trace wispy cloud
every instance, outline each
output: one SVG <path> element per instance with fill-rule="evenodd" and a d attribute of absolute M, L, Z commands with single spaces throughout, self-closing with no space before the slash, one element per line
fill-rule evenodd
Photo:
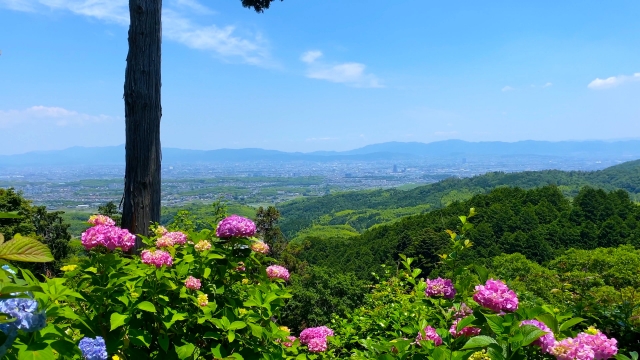
<path fill-rule="evenodd" d="M 502 92 L 506 92 L 516 90 L 512 87 L 510 86 L 506 86 L 501 89 Z"/>
<path fill-rule="evenodd" d="M 550 87 L 554 85 L 550 82 L 547 82 L 544 86 L 543 84 L 543 88 Z"/>
<path fill-rule="evenodd" d="M 340 83 L 355 87 L 378 88 L 384 87 L 376 76 L 366 72 L 366 67 L 363 63 L 348 62 L 346 63 L 332 64 L 325 63 L 319 60 L 323 55 L 322 51 L 314 50 L 303 53 L 300 59 L 308 65 L 306 76 L 313 79 L 327 80 L 331 82 Z"/>
<path fill-rule="evenodd" d="M 22 110 L 0 110 L 0 128 L 6 128 L 16 126 L 22 124 L 45 125 L 45 124 L 58 126 L 62 127 L 67 126 L 79 126 L 87 124 L 109 122 L 118 120 L 118 118 L 105 115 L 93 115 L 85 114 L 59 107 L 35 106 Z"/>
<path fill-rule="evenodd" d="M 232 26 L 220 26 L 213 24 L 204 25 L 194 22 L 187 13 L 195 13 L 199 15 L 209 15 L 215 12 L 195 0 L 173 0 L 166 3 L 163 12 L 163 36 L 167 39 L 180 43 L 190 48 L 211 52 L 214 56 L 228 60 L 236 60 L 255 65 L 267 65 L 271 62 L 266 39 L 261 35 L 248 32 L 240 35 L 236 27 Z M 129 25 L 129 9 L 127 0 L 0 0 L 0 7 L 21 11 L 38 11 L 45 12 L 49 10 L 68 11 L 74 14 L 97 19 L 109 23 L 113 23 L 125 26 Z"/>
<path fill-rule="evenodd" d="M 32 1 L 30 0 L 0 0 L 0 7 L 3 7 L 12 10 L 28 12 L 30 12 L 34 10 L 32 5 Z"/>
<path fill-rule="evenodd" d="M 616 87 L 624 83 L 640 81 L 640 73 L 635 73 L 632 75 L 621 75 L 617 76 L 609 77 L 605 79 L 597 78 L 588 84 L 588 88 L 593 89 L 606 89 Z"/>

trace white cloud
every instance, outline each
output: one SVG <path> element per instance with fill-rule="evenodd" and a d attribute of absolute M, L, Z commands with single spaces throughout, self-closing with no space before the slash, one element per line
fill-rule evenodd
<path fill-rule="evenodd" d="M 365 72 L 366 66 L 361 63 L 350 62 L 332 65 L 316 61 L 323 55 L 321 51 L 315 50 L 303 53 L 300 60 L 307 63 L 308 67 L 306 76 L 313 79 L 327 80 L 331 82 L 340 83 L 355 87 L 380 88 L 384 87 L 375 75 Z"/>
<path fill-rule="evenodd" d="M 543 84 L 543 88 L 550 87 L 554 85 L 550 82 L 547 82 L 544 86 Z"/>
<path fill-rule="evenodd" d="M 269 61 L 268 42 L 259 34 L 251 34 L 237 35 L 237 29 L 233 26 L 201 25 L 194 22 L 184 12 L 194 12 L 202 16 L 214 13 L 196 0 L 173 0 L 165 4 L 162 16 L 163 26 L 163 37 L 183 44 L 190 48 L 212 52 L 216 56 L 226 59 L 238 59 L 243 62 L 256 65 L 267 65 Z M 42 11 L 53 10 L 68 11 L 74 14 L 97 19 L 105 22 L 128 26 L 129 22 L 129 9 L 127 0 L 0 0 L 0 7 L 21 11 Z"/>
<path fill-rule="evenodd" d="M 46 125 L 53 125 L 61 127 L 75 125 L 80 126 L 90 124 L 111 122 L 119 119 L 110 116 L 102 115 L 92 115 L 80 113 L 59 107 L 34 106 L 23 110 L 0 110 L 0 128 L 7 128 L 16 126 L 22 124 L 31 124 L 39 126 Z"/>
<path fill-rule="evenodd" d="M 28 12 L 33 11 L 32 1 L 28 0 L 0 0 L 0 7 L 4 7 L 8 9 L 13 10 Z"/>
<path fill-rule="evenodd" d="M 506 86 L 502 88 L 501 91 L 505 92 L 510 91 L 516 90 L 512 87 L 510 86 Z"/>
<path fill-rule="evenodd" d="M 321 51 L 314 50 L 312 51 L 308 51 L 304 53 L 301 57 L 301 60 L 306 63 L 312 63 L 314 62 L 323 55 Z"/>
<path fill-rule="evenodd" d="M 604 89 L 616 87 L 622 84 L 627 82 L 631 82 L 640 81 L 640 73 L 635 73 L 632 75 L 625 75 L 615 76 L 604 79 L 597 78 L 588 84 L 588 88 L 593 89 Z"/>

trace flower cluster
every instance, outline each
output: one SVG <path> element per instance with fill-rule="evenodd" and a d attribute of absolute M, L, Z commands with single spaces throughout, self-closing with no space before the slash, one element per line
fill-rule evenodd
<path fill-rule="evenodd" d="M 153 251 L 149 250 L 143 250 L 140 256 L 143 263 L 150 265 L 155 265 L 158 269 L 164 265 L 168 267 L 173 266 L 173 259 L 169 253 L 161 250 L 157 250 Z"/>
<path fill-rule="evenodd" d="M 194 246 L 195 250 L 200 252 L 208 250 L 212 247 L 212 245 L 209 241 L 205 240 L 201 240 L 196 244 Z"/>
<path fill-rule="evenodd" d="M 609 359 L 618 353 L 617 340 L 613 338 L 609 339 L 597 329 L 590 327 L 587 331 L 579 334 L 574 338 L 567 338 L 561 341 L 556 341 L 550 349 L 549 352 L 559 360 L 600 360 Z"/>
<path fill-rule="evenodd" d="M 247 218 L 242 217 L 237 215 L 231 215 L 220 222 L 216 230 L 216 236 L 220 238 L 245 237 L 249 237 L 253 236 L 256 232 L 256 227 L 253 221 Z"/>
<path fill-rule="evenodd" d="M 428 326 L 423 329 L 424 330 L 419 332 L 416 338 L 416 342 L 419 346 L 420 342 L 420 341 L 424 340 L 433 341 L 435 346 L 438 346 L 442 344 L 442 338 L 437 334 L 436 329 L 430 326 Z"/>
<path fill-rule="evenodd" d="M 618 353 L 617 340 L 613 338 L 609 339 L 601 331 L 591 328 L 583 333 L 578 334 L 576 338 L 578 342 L 590 347 L 594 352 L 594 359 L 598 360 L 603 359 L 609 359 Z"/>
<path fill-rule="evenodd" d="M 475 336 L 480 334 L 481 330 L 480 328 L 475 327 L 471 326 L 467 326 L 457 331 L 457 327 L 458 323 L 463 319 L 459 318 L 454 321 L 449 330 L 450 334 L 455 338 L 456 337 L 464 336 L 469 337 Z"/>
<path fill-rule="evenodd" d="M 0 357 L 4 356 L 17 337 L 19 329 L 26 332 L 33 332 L 42 329 L 46 324 L 46 316 L 44 311 L 38 311 L 38 304 L 36 300 L 24 298 L 10 298 L 6 299 L 0 299 L 0 312 L 9 315 L 15 321 L 0 324 L 0 329 L 6 336 L 4 343 L 0 345 Z"/>
<path fill-rule="evenodd" d="M 511 290 L 500 280 L 488 279 L 484 285 L 479 285 L 475 287 L 475 291 L 473 298 L 479 305 L 497 312 L 503 311 L 510 312 L 516 311 L 518 307 L 518 299 L 516 293 Z"/>
<path fill-rule="evenodd" d="M 106 344 L 103 338 L 98 336 L 94 339 L 86 337 L 81 339 L 78 346 L 83 354 L 84 359 L 89 360 L 107 360 L 108 356 L 106 349 Z"/>
<path fill-rule="evenodd" d="M 90 222 L 95 225 L 82 233 L 81 240 L 84 247 L 88 250 L 99 246 L 104 247 L 110 250 L 114 250 L 117 248 L 127 251 L 135 245 L 136 237 L 127 230 L 115 226 L 113 220 L 103 215 L 95 215 L 90 218 Z"/>
<path fill-rule="evenodd" d="M 166 232 L 156 240 L 156 247 L 166 247 L 185 244 L 187 240 L 186 234 L 179 232 Z"/>
<path fill-rule="evenodd" d="M 469 360 L 491 360 L 491 359 L 487 353 L 486 350 L 482 349 L 484 350 L 474 352 L 468 359 Z"/>
<path fill-rule="evenodd" d="M 100 225 L 115 226 L 115 221 L 107 216 L 103 215 L 92 215 L 87 222 L 95 226 Z"/>
<path fill-rule="evenodd" d="M 163 236 L 168 233 L 168 230 L 163 226 L 158 226 L 154 229 L 154 233 L 158 236 Z"/>
<path fill-rule="evenodd" d="M 205 294 L 201 294 L 197 297 L 197 301 L 199 305 L 199 306 L 204 307 L 208 305 L 208 296 Z"/>
<path fill-rule="evenodd" d="M 256 252 L 264 254 L 268 254 L 270 250 L 269 245 L 261 241 L 256 241 L 251 244 L 251 249 Z"/>
<path fill-rule="evenodd" d="M 551 329 L 549 328 L 543 323 L 537 320 L 525 320 L 521 322 L 520 326 L 527 325 L 531 325 L 535 326 L 541 330 L 546 332 L 546 334 L 534 341 L 532 345 L 540 347 L 543 353 L 549 353 L 555 342 L 555 337 Z"/>
<path fill-rule="evenodd" d="M 60 268 L 60 270 L 64 272 L 72 271 L 76 270 L 78 266 L 76 265 L 66 265 Z"/>
<path fill-rule="evenodd" d="M 186 279 L 185 283 L 185 287 L 191 290 L 199 290 L 201 287 L 201 282 L 199 279 L 192 277 L 194 276 L 190 276 Z"/>
<path fill-rule="evenodd" d="M 319 327 L 307 328 L 300 333 L 300 341 L 302 344 L 307 345 L 308 350 L 311 352 L 323 352 L 327 350 L 327 336 L 333 336 L 334 334 L 333 330 L 325 326 L 321 326 Z"/>
<path fill-rule="evenodd" d="M 442 296 L 450 299 L 455 297 L 456 291 L 451 280 L 439 278 L 433 280 L 429 279 L 426 279 L 426 285 L 425 294 L 427 297 Z"/>
<path fill-rule="evenodd" d="M 274 279 L 278 278 L 284 280 L 284 281 L 288 281 L 290 277 L 289 271 L 285 268 L 281 266 L 277 265 L 272 265 L 268 267 L 267 266 L 266 272 L 268 276 L 270 279 Z"/>

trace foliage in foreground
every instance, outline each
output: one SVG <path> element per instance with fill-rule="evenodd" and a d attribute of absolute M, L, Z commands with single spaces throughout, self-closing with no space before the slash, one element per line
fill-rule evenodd
<path fill-rule="evenodd" d="M 132 235 L 116 226 L 112 220 L 103 216 L 91 217 L 93 227 L 83 234 L 82 242 L 90 255 L 79 264 L 65 266 L 66 277 L 48 279 L 42 284 L 27 271 L 21 272 L 29 289 L 14 289 L 10 291 L 32 291 L 37 301 L 36 309 L 26 309 L 15 316 L 47 314 L 48 324 L 17 331 L 7 355 L 8 359 L 106 359 L 109 355 L 122 359 L 144 358 L 165 359 L 327 359 L 331 358 L 464 360 L 469 359 L 531 359 L 544 358 L 592 360 L 609 358 L 617 354 L 617 343 L 595 328 L 577 330 L 584 321 L 545 306 L 523 306 L 514 291 L 501 281 L 488 278 L 489 272 L 480 266 L 465 266 L 460 258 L 473 244 L 462 235 L 473 227 L 467 219 L 475 215 L 473 209 L 468 217 L 461 216 L 460 234 L 450 231 L 451 251 L 440 259 L 450 271 L 452 279 L 419 279 L 420 270 L 412 268 L 413 259 L 401 256 L 403 270 L 394 276 L 385 278 L 365 299 L 365 305 L 341 318 L 335 318 L 330 328 L 323 326 L 303 329 L 298 339 L 286 328 L 278 326 L 282 307 L 291 295 L 286 286 L 291 277 L 287 269 L 278 265 L 265 266 L 274 260 L 266 256 L 270 246 L 252 237 L 257 227 L 249 220 L 235 215 L 224 219 L 214 231 L 204 230 L 187 234 L 158 227 L 153 237 L 143 239 L 149 248 L 134 257 L 125 253 L 136 242 Z"/>

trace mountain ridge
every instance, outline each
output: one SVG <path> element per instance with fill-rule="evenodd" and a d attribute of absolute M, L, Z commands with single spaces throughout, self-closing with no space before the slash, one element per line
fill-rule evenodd
<path fill-rule="evenodd" d="M 640 140 L 606 141 L 561 141 L 557 142 L 528 140 L 515 142 L 469 142 L 461 140 L 445 140 L 431 143 L 409 142 L 389 142 L 367 145 L 360 148 L 344 151 L 289 152 L 256 148 L 201 150 L 193 150 L 167 147 L 163 149 L 163 162 L 168 164 L 175 163 L 199 163 L 265 161 L 327 161 L 348 160 L 359 161 L 404 160 L 416 158 L 459 156 L 506 156 L 529 155 L 561 157 L 640 157 Z M 61 150 L 39 151 L 10 155 L 0 155 L 0 166 L 73 165 L 124 165 L 124 145 L 104 147 L 72 147 Z"/>

